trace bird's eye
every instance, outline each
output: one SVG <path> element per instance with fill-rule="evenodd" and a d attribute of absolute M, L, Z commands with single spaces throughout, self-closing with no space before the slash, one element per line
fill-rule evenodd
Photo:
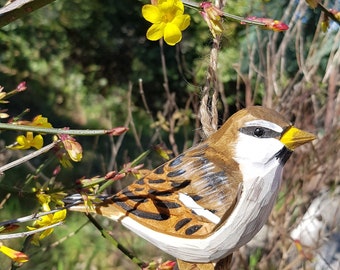
<path fill-rule="evenodd" d="M 246 126 L 241 128 L 240 127 L 239 131 L 247 135 L 258 138 L 279 138 L 281 137 L 281 133 L 273 130 L 269 128 L 258 126 Z"/>
<path fill-rule="evenodd" d="M 254 136 L 258 137 L 262 137 L 264 135 L 265 131 L 263 128 L 258 128 L 258 127 L 254 129 Z"/>

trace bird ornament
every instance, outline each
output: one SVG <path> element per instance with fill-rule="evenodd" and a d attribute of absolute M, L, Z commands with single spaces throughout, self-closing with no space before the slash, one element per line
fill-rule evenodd
<path fill-rule="evenodd" d="M 181 261 L 198 264 L 217 263 L 251 240 L 266 222 L 276 200 L 281 182 L 283 167 L 295 148 L 316 139 L 314 135 L 295 127 L 275 110 L 259 106 L 252 106 L 235 113 L 214 133 L 205 140 L 169 161 L 158 167 L 142 178 L 129 185 L 119 192 L 107 198 L 90 209 L 83 203 L 71 206 L 70 210 L 82 212 L 93 212 L 118 222 L 160 249 Z"/>

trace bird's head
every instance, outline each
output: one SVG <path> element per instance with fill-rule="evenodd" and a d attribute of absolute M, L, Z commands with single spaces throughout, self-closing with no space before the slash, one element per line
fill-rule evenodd
<path fill-rule="evenodd" d="M 283 165 L 288 159 L 294 149 L 315 139 L 315 136 L 309 132 L 303 131 L 293 126 L 291 123 L 275 110 L 259 106 L 252 106 L 237 112 L 231 116 L 217 132 L 211 136 L 215 149 L 223 149 L 228 148 L 228 152 L 231 152 L 235 160 L 240 163 L 249 162 L 253 164 L 264 165 L 273 159 L 277 159 Z"/>

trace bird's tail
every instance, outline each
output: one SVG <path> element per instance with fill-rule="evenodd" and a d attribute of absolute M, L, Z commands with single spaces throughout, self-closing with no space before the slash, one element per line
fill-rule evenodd
<path fill-rule="evenodd" d="M 111 199 L 110 200 L 108 196 L 102 196 L 97 198 L 101 201 L 92 203 L 92 205 L 85 204 L 84 200 L 80 194 L 74 194 L 64 198 L 65 207 L 69 210 L 75 212 L 94 213 L 98 214 L 111 219 L 112 220 L 117 221 L 126 215 L 120 211 L 114 204 Z"/>

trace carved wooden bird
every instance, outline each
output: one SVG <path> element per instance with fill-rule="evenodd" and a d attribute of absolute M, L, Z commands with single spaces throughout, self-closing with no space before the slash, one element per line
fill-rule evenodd
<path fill-rule="evenodd" d="M 254 106 L 239 111 L 233 115 L 213 134 L 202 142 L 162 165 L 101 203 L 95 205 L 95 212 L 118 222 L 167 253 L 182 261 L 201 264 L 218 262 L 251 240 L 266 222 L 275 202 L 280 186 L 283 167 L 295 148 L 315 139 L 314 135 L 296 128 L 280 114 L 273 110 L 258 106 Z M 75 211 L 91 211 L 85 205 L 81 204 L 70 207 Z"/>

